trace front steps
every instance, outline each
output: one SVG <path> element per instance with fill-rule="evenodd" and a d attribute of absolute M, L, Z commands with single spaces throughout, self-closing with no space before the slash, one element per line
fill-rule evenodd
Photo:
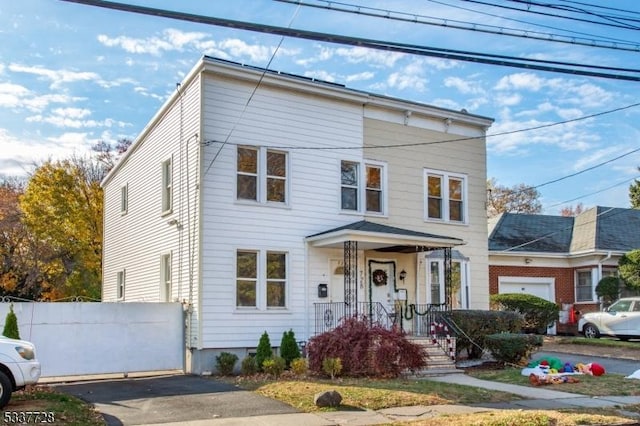
<path fill-rule="evenodd" d="M 410 339 L 412 342 L 422 346 L 427 354 L 427 366 L 414 374 L 417 376 L 439 375 L 457 373 L 462 373 L 463 371 L 456 368 L 455 353 L 455 338 L 453 337 L 449 338 L 449 341 L 444 340 L 447 345 L 446 349 L 444 349 L 437 343 L 433 343 L 433 339 L 427 338 L 421 338 L 415 337 Z"/>

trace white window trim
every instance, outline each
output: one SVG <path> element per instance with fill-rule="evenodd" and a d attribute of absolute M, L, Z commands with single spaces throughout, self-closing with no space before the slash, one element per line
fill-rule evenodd
<path fill-rule="evenodd" d="M 161 254 L 160 259 L 160 285 L 159 290 L 160 296 L 159 298 L 160 302 L 171 302 L 173 293 L 173 259 L 172 252 L 170 251 Z M 169 272 L 169 276 L 167 281 L 166 266 L 167 266 L 166 262 L 168 259 Z M 167 287 L 169 291 L 167 295 Z"/>
<path fill-rule="evenodd" d="M 338 166 L 338 208 L 341 213 L 384 217 L 388 216 L 388 167 L 386 162 L 371 160 L 360 160 L 340 159 Z M 349 185 L 343 185 L 341 173 L 342 162 L 348 162 L 358 164 L 358 175 L 357 196 L 358 209 L 354 210 L 346 209 L 342 209 L 342 187 L 353 187 Z M 368 211 L 366 208 L 366 178 L 367 166 L 379 167 L 381 170 L 381 191 L 382 197 L 381 204 L 382 212 Z"/>
<path fill-rule="evenodd" d="M 116 277 L 116 299 L 121 301 L 125 300 L 126 288 L 126 270 L 122 269 L 117 272 Z"/>
<path fill-rule="evenodd" d="M 598 268 L 577 268 L 574 273 L 574 299 L 576 304 L 587 304 L 596 303 L 598 300 L 595 290 L 598 280 Z M 578 283 L 578 272 L 589 272 L 591 276 L 591 300 L 578 301 L 577 293 Z"/>
<path fill-rule="evenodd" d="M 237 301 L 237 290 L 234 286 L 234 296 L 233 301 L 236 312 L 254 312 L 258 311 L 265 312 L 281 312 L 289 310 L 291 286 L 290 251 L 279 249 L 253 249 L 237 248 L 234 252 L 234 282 L 237 286 L 237 252 L 257 253 L 256 302 L 256 306 L 238 306 Z M 284 281 L 285 283 L 285 303 L 283 307 L 267 307 L 267 253 L 281 253 L 286 255 L 285 266 L 286 277 Z"/>
<path fill-rule="evenodd" d="M 120 194 L 120 214 L 125 216 L 128 212 L 129 199 L 128 188 L 128 183 L 126 183 L 121 187 Z"/>
<path fill-rule="evenodd" d="M 235 166 L 234 193 L 235 202 L 243 204 L 256 204 L 280 207 L 286 207 L 290 206 L 291 201 L 291 174 L 290 153 L 284 150 L 271 148 L 266 146 L 240 145 L 238 148 L 252 149 L 257 151 L 257 163 L 256 184 L 256 200 L 238 198 L 237 176 L 240 174 L 253 176 L 253 174 L 239 172 L 237 167 L 238 157 L 238 152 L 236 148 L 235 152 L 235 158 L 234 162 Z M 285 202 L 267 201 L 267 154 L 269 151 L 285 155 L 285 186 Z"/>
<path fill-rule="evenodd" d="M 423 175 L 424 219 L 425 222 L 433 222 L 464 225 L 469 224 L 469 218 L 468 179 L 467 175 L 463 174 L 455 173 L 432 169 L 424 169 Z M 433 218 L 429 217 L 429 209 L 428 203 L 429 199 L 428 186 L 428 179 L 429 175 L 436 175 L 442 177 L 442 218 Z M 462 194 L 462 199 L 463 207 L 462 211 L 463 219 L 462 221 L 451 220 L 449 208 L 449 179 L 452 178 L 462 180 L 463 189 Z"/>
<path fill-rule="evenodd" d="M 162 215 L 170 214 L 173 210 L 174 192 L 174 181 L 173 166 L 174 164 L 172 155 L 161 162 L 161 205 Z"/>

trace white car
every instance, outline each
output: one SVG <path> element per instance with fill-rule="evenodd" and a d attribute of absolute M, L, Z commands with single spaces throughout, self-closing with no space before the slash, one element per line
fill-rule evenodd
<path fill-rule="evenodd" d="M 578 325 L 578 331 L 583 334 L 586 338 L 597 338 L 603 335 L 616 337 L 622 340 L 627 340 L 631 338 L 640 338 L 640 297 L 621 298 L 603 311 L 584 314 L 579 320 Z"/>
<path fill-rule="evenodd" d="M 23 389 L 26 385 L 35 384 L 39 380 L 41 373 L 41 367 L 39 362 L 36 357 L 35 346 L 29 342 L 0 336 L 0 408 L 6 406 L 10 399 L 13 392 Z"/>

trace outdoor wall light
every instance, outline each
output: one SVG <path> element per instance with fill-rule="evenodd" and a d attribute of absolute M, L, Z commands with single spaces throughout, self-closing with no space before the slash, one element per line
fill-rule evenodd
<path fill-rule="evenodd" d="M 404 282 L 405 278 L 406 278 L 407 272 L 404 270 L 402 270 L 399 274 L 399 279 Z"/>

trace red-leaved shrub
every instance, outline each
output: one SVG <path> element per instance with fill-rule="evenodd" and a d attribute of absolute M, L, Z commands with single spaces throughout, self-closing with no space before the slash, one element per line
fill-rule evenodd
<path fill-rule="evenodd" d="M 342 362 L 342 370 L 341 375 L 355 377 L 367 376 L 372 377 L 397 377 L 405 370 L 415 371 L 425 367 L 427 355 L 422 347 L 409 341 L 404 333 L 398 329 L 389 330 L 375 324 L 370 324 L 366 319 L 354 317 L 343 319 L 339 326 L 332 330 L 313 337 L 309 341 L 307 348 L 309 356 L 309 370 L 314 373 L 322 374 L 323 370 L 322 365 L 324 358 L 340 358 Z"/>

